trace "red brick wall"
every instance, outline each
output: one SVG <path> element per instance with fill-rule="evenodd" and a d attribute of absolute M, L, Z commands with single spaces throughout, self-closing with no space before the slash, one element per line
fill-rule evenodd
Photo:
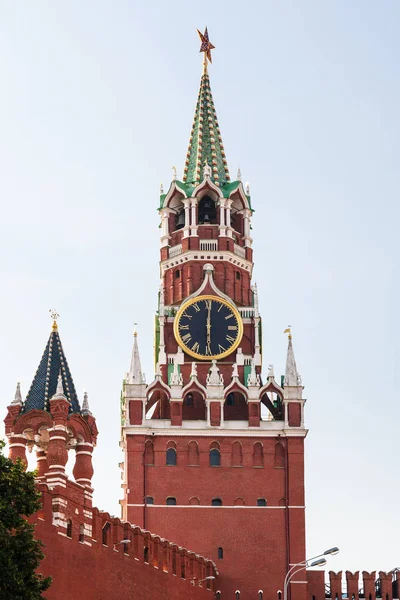
<path fill-rule="evenodd" d="M 189 597 L 204 600 L 213 598 L 213 592 L 201 586 L 193 586 L 189 580 L 193 577 L 201 578 L 214 573 L 210 569 L 210 563 L 196 559 L 195 555 L 186 551 L 180 551 L 168 542 L 148 533 L 148 537 L 138 528 L 132 529 L 130 525 L 97 510 L 93 508 L 93 536 L 97 541 L 89 539 L 84 543 L 79 542 L 79 524 L 83 518 L 82 514 L 83 506 L 73 500 L 82 497 L 82 488 L 70 481 L 63 493 L 67 504 L 67 512 L 72 521 L 72 538 L 66 537 L 65 528 L 52 525 L 52 493 L 43 492 L 44 500 L 43 508 L 35 517 L 37 538 L 41 539 L 44 544 L 45 559 L 41 563 L 40 572 L 53 578 L 53 582 L 45 597 L 49 600 L 59 600 L 63 598 L 70 600 L 126 600 L 130 599 L 145 600 L 152 598 L 174 600 L 185 600 Z M 107 521 L 111 523 L 107 546 L 103 545 L 101 531 L 103 524 Z M 130 537 L 133 542 L 126 547 L 128 554 L 124 554 L 124 548 L 120 544 L 114 547 L 114 543 Z M 143 544 L 149 547 L 149 563 L 144 562 Z M 181 559 L 185 564 L 185 579 L 181 577 Z M 174 560 L 176 576 L 173 572 L 172 553 L 177 556 Z M 208 584 L 210 588 L 214 586 L 213 581 Z"/>
<path fill-rule="evenodd" d="M 220 572 L 220 586 L 225 598 L 232 598 L 236 588 L 242 591 L 242 600 L 255 597 L 260 588 L 269 598 L 275 597 L 276 591 L 282 588 L 288 562 L 300 562 L 305 559 L 303 438 L 288 438 L 288 468 L 275 465 L 276 438 L 222 436 L 216 430 L 208 437 L 198 436 L 199 458 L 198 466 L 189 466 L 188 447 L 193 438 L 189 436 L 154 436 L 152 440 L 154 447 L 154 466 L 142 467 L 142 456 L 146 436 L 127 436 L 128 498 L 128 519 L 169 539 L 172 535 L 178 544 L 192 548 L 215 562 Z M 221 467 L 209 467 L 209 449 L 213 442 L 219 442 L 221 454 Z M 166 466 L 166 448 L 171 439 L 177 444 L 177 466 Z M 263 467 L 253 460 L 254 442 L 263 443 Z M 233 455 L 233 445 L 237 440 L 241 443 L 243 466 L 238 467 Z M 292 599 L 305 599 L 306 585 L 296 584 Z M 146 507 L 146 522 L 144 523 L 143 495 L 154 497 L 154 505 Z M 168 495 L 176 498 L 178 506 L 165 506 Z M 223 507 L 212 507 L 212 498 L 221 497 Z M 268 507 L 257 507 L 257 498 L 266 498 Z M 218 558 L 218 547 L 223 547 L 224 556 L 222 560 Z M 193 498 L 198 498 L 201 505 L 192 505 Z M 290 550 L 287 554 L 286 543 L 288 535 Z"/>

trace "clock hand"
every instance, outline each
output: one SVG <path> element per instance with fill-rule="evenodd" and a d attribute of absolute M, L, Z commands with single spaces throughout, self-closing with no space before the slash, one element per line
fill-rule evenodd
<path fill-rule="evenodd" d="M 211 318 L 210 314 L 211 310 L 211 304 L 209 304 L 208 307 L 208 312 L 206 324 L 207 332 L 207 347 L 210 352 L 211 352 L 210 346 L 211 342 Z"/>

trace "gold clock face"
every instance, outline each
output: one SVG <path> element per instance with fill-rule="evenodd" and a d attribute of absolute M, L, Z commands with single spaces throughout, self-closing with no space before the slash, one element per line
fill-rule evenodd
<path fill-rule="evenodd" d="M 238 310 L 227 301 L 217 296 L 203 295 L 192 299 L 183 304 L 177 313 L 174 323 L 174 335 L 181 348 L 190 356 L 202 360 L 222 359 L 234 351 L 240 344 L 243 333 L 243 324 Z"/>

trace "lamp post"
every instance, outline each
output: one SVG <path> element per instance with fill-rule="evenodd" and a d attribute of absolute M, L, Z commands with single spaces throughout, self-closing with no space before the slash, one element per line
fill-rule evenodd
<path fill-rule="evenodd" d="M 320 554 L 305 560 L 292 566 L 288 571 L 285 577 L 284 584 L 284 600 L 287 600 L 288 594 L 288 588 L 291 580 L 293 576 L 299 572 L 308 568 L 309 567 L 319 566 L 323 566 L 328 562 L 324 556 L 337 554 L 339 551 L 339 547 L 333 547 Z"/>
<path fill-rule="evenodd" d="M 199 584 L 205 581 L 215 580 L 216 579 L 215 576 L 207 576 L 206 578 L 199 580 L 196 578 L 194 578 L 190 580 L 193 586 L 197 584 Z"/>

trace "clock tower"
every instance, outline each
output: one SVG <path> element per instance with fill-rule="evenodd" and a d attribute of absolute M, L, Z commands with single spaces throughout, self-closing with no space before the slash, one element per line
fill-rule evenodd
<path fill-rule="evenodd" d="M 214 561 L 220 573 L 219 586 L 225 599 L 233 598 L 235 590 L 241 590 L 241 599 L 256 598 L 259 590 L 263 590 L 264 598 L 275 599 L 290 566 L 305 560 L 304 447 L 305 438 L 303 389 L 296 365 L 290 331 L 288 344 L 285 375 L 276 381 L 272 365 L 266 375 L 262 375 L 261 319 L 256 285 L 252 285 L 253 257 L 251 232 L 252 207 L 249 188 L 244 188 L 239 171 L 235 181 L 231 181 L 210 85 L 208 70 L 212 50 L 207 31 L 200 35 L 204 54 L 203 70 L 182 180 L 175 173 L 167 193 L 161 192 L 159 210 L 161 222 L 160 285 L 155 323 L 155 377 L 149 384 L 145 383 L 141 369 L 137 337 L 135 333 L 130 369 L 124 381 L 122 396 L 123 498 L 121 502 L 123 518 Z M 300 574 L 292 579 L 291 600 L 306 600 L 306 579 Z"/>

